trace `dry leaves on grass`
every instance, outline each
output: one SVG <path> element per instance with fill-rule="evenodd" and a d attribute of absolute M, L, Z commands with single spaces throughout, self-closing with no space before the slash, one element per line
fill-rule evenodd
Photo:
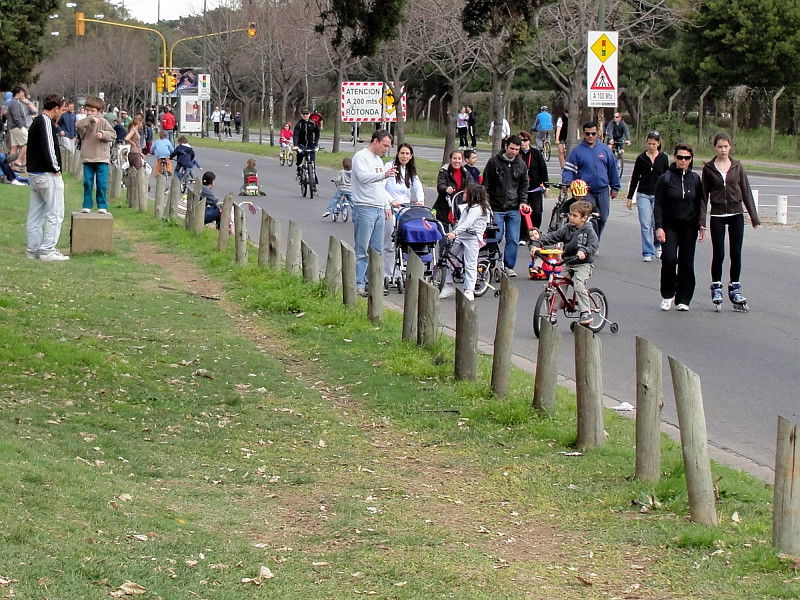
<path fill-rule="evenodd" d="M 127 581 L 118 588 L 110 592 L 110 596 L 116 598 L 121 598 L 125 596 L 141 595 L 146 593 L 146 589 L 142 586 L 133 582 Z"/>
<path fill-rule="evenodd" d="M 251 584 L 259 586 L 266 580 L 271 579 L 275 576 L 270 569 L 265 566 L 261 566 L 259 570 L 259 575 L 254 578 L 242 578 L 241 582 L 247 584 Z"/>

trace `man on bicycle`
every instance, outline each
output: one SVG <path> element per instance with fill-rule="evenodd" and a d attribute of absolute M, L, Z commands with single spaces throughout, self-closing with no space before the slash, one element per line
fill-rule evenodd
<path fill-rule="evenodd" d="M 547 106 L 541 106 L 540 111 L 531 127 L 531 132 L 536 134 L 535 143 L 536 147 L 541 151 L 545 140 L 548 139 L 553 129 L 553 117 L 548 111 Z"/>
<path fill-rule="evenodd" d="M 314 162 L 315 156 L 315 151 L 318 146 L 320 133 L 319 129 L 310 118 L 310 112 L 308 108 L 301 109 L 301 120 L 298 121 L 293 130 L 293 145 L 297 150 L 296 162 L 297 170 L 297 178 L 300 179 L 301 169 L 301 165 L 305 156 L 310 161 Z"/>
<path fill-rule="evenodd" d="M 623 146 L 631 144 L 629 129 L 620 112 L 615 112 L 613 119 L 606 127 L 605 136 L 608 146 L 613 150 L 617 147 L 620 151 L 624 151 Z"/>

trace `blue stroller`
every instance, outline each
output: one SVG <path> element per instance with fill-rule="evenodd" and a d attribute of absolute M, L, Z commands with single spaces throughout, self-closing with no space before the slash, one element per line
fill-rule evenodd
<path fill-rule="evenodd" d="M 423 206 L 403 206 L 396 215 L 396 223 L 393 235 L 395 250 L 394 268 L 392 274 L 392 280 L 396 283 L 399 293 L 404 293 L 405 273 L 409 253 L 413 252 L 422 260 L 424 267 L 423 279 L 430 281 L 432 277 L 432 267 L 436 264 L 438 243 L 444 236 L 441 225 L 435 218 L 431 210 Z"/>

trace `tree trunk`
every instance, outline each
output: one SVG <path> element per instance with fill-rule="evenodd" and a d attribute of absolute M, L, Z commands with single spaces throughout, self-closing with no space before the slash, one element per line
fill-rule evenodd
<path fill-rule="evenodd" d="M 457 112 L 456 107 L 460 108 L 461 94 L 461 90 L 454 86 L 446 104 L 447 124 L 445 134 L 445 144 L 443 152 L 442 163 L 446 165 L 449 161 L 449 156 L 452 150 L 456 149 L 455 140 L 455 134 L 457 118 Z"/>
<path fill-rule="evenodd" d="M 339 152 L 340 146 L 341 124 L 341 111 L 335 106 L 334 110 L 339 114 L 335 115 L 334 123 L 333 138 L 332 152 L 335 153 Z M 341 85 L 344 80 L 345 74 L 345 58 L 341 56 L 339 58 L 339 63 L 337 67 L 337 80 L 341 90 Z"/>
<path fill-rule="evenodd" d="M 249 97 L 243 101 L 242 105 L 242 142 L 249 142 L 250 115 L 251 103 Z"/>
<path fill-rule="evenodd" d="M 502 125 L 504 117 L 502 75 L 495 67 L 492 70 L 492 104 L 491 102 L 494 123 L 492 141 L 492 155 L 500 153 L 502 134 Z"/>

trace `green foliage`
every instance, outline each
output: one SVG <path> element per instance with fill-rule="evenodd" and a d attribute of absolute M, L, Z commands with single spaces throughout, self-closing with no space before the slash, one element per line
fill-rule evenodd
<path fill-rule="evenodd" d="M 491 37 L 501 37 L 503 41 L 503 47 L 506 54 L 518 51 L 520 47 L 529 41 L 533 32 L 534 17 L 541 6 L 549 2 L 545 0 L 473 0 L 466 3 L 461 14 L 463 28 L 471 36 L 475 37 L 487 35 Z"/>
<path fill-rule="evenodd" d="M 676 143 L 687 141 L 687 126 L 678 116 L 676 112 L 668 113 L 655 114 L 646 118 L 644 132 L 646 136 L 646 133 L 654 130 L 660 132 L 662 139 L 662 150 L 669 154 Z"/>
<path fill-rule="evenodd" d="M 405 0 L 330 0 L 324 8 L 319 0 L 317 3 L 320 8 L 321 23 L 315 27 L 319 33 L 332 26 L 335 31 L 333 42 L 334 47 L 338 47 L 347 41 L 352 57 L 373 56 L 380 43 L 397 36 L 397 27 L 402 20 Z"/>
<path fill-rule="evenodd" d="M 16 84 L 34 82 L 36 78 L 32 72 L 45 55 L 44 45 L 47 40 L 45 28 L 50 14 L 56 10 L 59 5 L 59 0 L 0 0 L 0 89 L 5 90 Z"/>

